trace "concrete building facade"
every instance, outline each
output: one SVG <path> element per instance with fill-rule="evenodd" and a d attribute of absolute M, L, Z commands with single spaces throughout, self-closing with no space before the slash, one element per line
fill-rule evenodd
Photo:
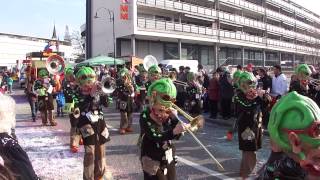
<path fill-rule="evenodd" d="M 234 65 L 252 63 L 258 66 L 271 66 L 275 64 L 280 64 L 286 68 L 292 68 L 296 64 L 301 63 L 318 64 L 320 53 L 320 17 L 316 14 L 301 6 L 287 0 L 112 0 L 108 1 L 100 0 L 91 1 L 89 12 L 91 23 L 91 44 L 92 56 L 103 54 L 107 55 L 113 52 L 112 24 L 108 10 L 114 11 L 115 20 L 116 56 L 136 56 L 142 58 L 150 54 L 160 60 L 165 59 L 195 59 L 205 66 L 214 67 L 224 64 Z M 102 18 L 95 18 L 96 13 Z"/>

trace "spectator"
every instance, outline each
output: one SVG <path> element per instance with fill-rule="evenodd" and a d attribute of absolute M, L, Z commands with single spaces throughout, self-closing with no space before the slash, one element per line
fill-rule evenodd
<path fill-rule="evenodd" d="M 0 127 L 0 156 L 6 158 L 4 161 L 4 166 L 9 168 L 13 173 L 16 180 L 34 180 L 38 179 L 38 178 L 34 171 L 31 163 L 25 151 L 21 147 L 18 143 L 11 135 L 11 129 L 15 127 L 15 101 L 11 97 L 4 95 L 0 95 L 0 102 L 6 104 L 6 106 L 0 106 L 0 122 L 1 126 Z"/>
<path fill-rule="evenodd" d="M 283 74 L 281 70 L 281 66 L 280 65 L 276 65 L 273 67 L 274 75 L 274 76 L 272 80 L 272 86 L 271 95 L 274 97 L 279 98 L 285 94 L 287 93 L 288 89 L 287 79 L 285 75 Z"/>
<path fill-rule="evenodd" d="M 270 92 L 270 91 L 272 88 L 272 79 L 267 73 L 265 69 L 261 68 L 258 71 L 260 78 L 258 81 L 258 88 L 262 88 L 260 89 L 267 91 L 265 92 Z M 268 110 L 269 103 L 264 101 L 261 105 L 262 117 L 262 123 L 266 130 L 269 120 L 269 108 Z"/>
<path fill-rule="evenodd" d="M 247 63 L 246 70 L 248 72 L 254 73 L 253 72 L 254 68 L 253 70 L 254 66 L 254 65 L 250 63 L 248 65 Z"/>
<path fill-rule="evenodd" d="M 232 116 L 231 109 L 231 104 L 234 93 L 231 76 L 229 72 L 226 69 L 222 74 L 222 76 L 219 81 L 220 85 L 221 109 L 223 119 L 228 119 Z"/>
<path fill-rule="evenodd" d="M 243 68 L 241 65 L 237 65 L 237 70 L 242 71 L 243 69 Z"/>
<path fill-rule="evenodd" d="M 181 107 L 185 106 L 184 105 L 184 98 L 186 94 L 185 89 L 186 88 L 180 85 L 177 85 L 177 98 L 176 96 L 177 100 L 177 105 Z M 178 81 L 187 82 L 187 75 L 186 75 L 184 66 L 180 66 L 179 68 L 179 72 L 177 76 L 177 79 Z"/>
<path fill-rule="evenodd" d="M 259 74 L 260 78 L 258 81 L 259 87 L 264 90 L 270 92 L 272 88 L 272 79 L 267 73 L 265 69 L 261 68 L 258 71 L 258 76 Z"/>
<path fill-rule="evenodd" d="M 12 92 L 13 84 L 13 80 L 10 74 L 7 78 L 7 83 L 8 87 L 7 91 L 10 93 L 8 94 L 12 94 L 13 90 Z"/>
<path fill-rule="evenodd" d="M 210 80 L 208 90 L 208 96 L 210 107 L 210 118 L 217 118 L 218 111 L 219 93 L 219 73 L 214 71 L 213 76 Z"/>

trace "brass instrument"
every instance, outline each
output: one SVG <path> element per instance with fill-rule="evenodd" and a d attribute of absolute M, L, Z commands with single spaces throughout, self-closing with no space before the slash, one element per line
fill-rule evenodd
<path fill-rule="evenodd" d="M 213 160 L 217 165 L 220 171 L 225 171 L 224 168 L 219 162 L 212 154 L 201 142 L 195 135 L 196 134 L 192 133 L 203 127 L 204 125 L 204 119 L 201 115 L 194 118 L 185 112 L 176 105 L 172 103 L 172 108 L 174 108 L 176 110 L 187 119 L 190 123 L 191 127 L 186 129 L 200 146 L 202 147 Z M 181 123 L 184 127 L 184 123 L 177 115 L 177 118 Z"/>
<path fill-rule="evenodd" d="M 187 87 L 189 86 L 187 82 L 180 81 L 176 80 L 175 80 L 172 82 L 176 85 Z"/>
<path fill-rule="evenodd" d="M 309 83 L 311 85 L 315 87 L 320 86 L 320 80 L 318 79 L 310 78 Z"/>
<path fill-rule="evenodd" d="M 46 68 L 50 74 L 56 75 L 60 75 L 64 72 L 65 66 L 64 60 L 61 56 L 57 55 L 51 55 L 51 57 L 50 55 L 46 61 Z"/>
<path fill-rule="evenodd" d="M 158 65 L 158 61 L 157 60 L 154 56 L 150 55 L 147 55 L 143 60 L 143 65 L 145 70 L 148 71 L 149 68 L 154 65 Z"/>
<path fill-rule="evenodd" d="M 79 118 L 80 116 L 80 109 L 79 108 L 75 108 L 73 111 L 73 114 L 74 118 Z"/>
<path fill-rule="evenodd" d="M 105 77 L 107 78 L 103 78 L 101 82 L 101 91 L 105 94 L 111 94 L 115 91 L 116 87 L 116 82 L 114 78 L 110 77 Z"/>

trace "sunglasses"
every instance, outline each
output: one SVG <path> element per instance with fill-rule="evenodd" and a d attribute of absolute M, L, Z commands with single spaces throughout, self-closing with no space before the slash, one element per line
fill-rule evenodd
<path fill-rule="evenodd" d="M 175 102 L 175 98 L 171 98 L 169 95 L 165 94 L 160 96 L 162 100 L 167 101 Z"/>
<path fill-rule="evenodd" d="M 90 74 L 88 75 L 82 75 L 78 78 L 81 80 L 86 80 L 88 78 L 92 79 L 95 78 L 95 75 Z"/>
<path fill-rule="evenodd" d="M 297 134 L 305 134 L 313 138 L 319 138 L 320 136 L 320 121 L 317 121 L 313 122 L 311 126 L 309 128 L 305 129 L 300 129 L 294 130 L 283 128 L 282 130 L 289 134 L 289 133 L 293 132 Z"/>

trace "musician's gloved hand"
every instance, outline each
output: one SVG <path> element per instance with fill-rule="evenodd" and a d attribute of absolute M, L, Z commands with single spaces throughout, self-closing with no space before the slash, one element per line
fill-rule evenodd
<path fill-rule="evenodd" d="M 174 129 L 173 130 L 173 134 L 176 135 L 181 134 L 181 133 L 186 131 L 187 129 L 191 127 L 191 125 L 190 124 L 182 123 L 184 124 L 178 123 Z"/>

